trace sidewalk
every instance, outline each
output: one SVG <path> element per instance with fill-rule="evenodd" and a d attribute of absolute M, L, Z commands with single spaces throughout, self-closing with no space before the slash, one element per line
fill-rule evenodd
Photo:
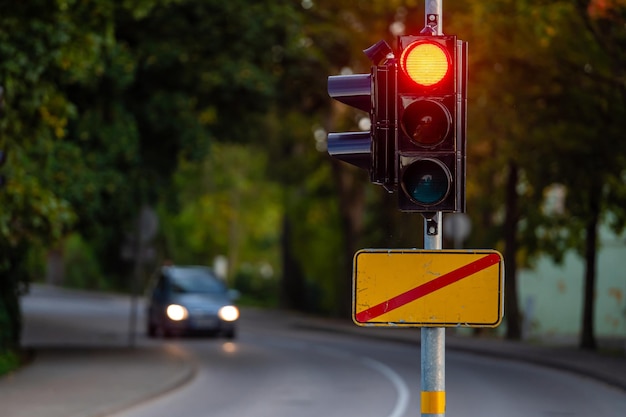
<path fill-rule="evenodd" d="M 15 373 L 0 378 L 0 417 L 92 417 L 105 416 L 178 387 L 193 378 L 194 368 L 193 363 L 178 352 L 166 352 L 164 348 L 144 346 L 137 348 L 50 348 L 38 349 L 33 362 Z"/>
<path fill-rule="evenodd" d="M 11 375 L 0 378 L 0 416 L 5 417 L 96 417 L 105 416 L 178 387 L 194 377 L 195 369 L 193 361 L 167 345 L 147 343 L 135 348 L 60 348 L 50 347 L 38 350 L 34 362 Z M 472 338 L 454 335 L 452 330 L 446 332 L 446 351 L 461 351 L 470 353 L 524 361 L 573 372 L 603 381 L 626 391 L 626 358 L 619 351 L 614 356 L 578 350 L 574 347 L 541 346 L 489 338 Z M 358 327 L 347 320 L 334 320 L 297 315 L 287 321 L 288 326 L 329 332 L 346 333 L 369 338 L 373 337 L 419 345 L 420 329 L 394 328 L 366 328 Z M 268 320 L 281 317 L 284 313 L 263 311 Z"/>

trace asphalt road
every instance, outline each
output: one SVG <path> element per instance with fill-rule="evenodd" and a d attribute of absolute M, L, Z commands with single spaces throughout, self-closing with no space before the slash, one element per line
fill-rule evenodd
<path fill-rule="evenodd" d="M 198 377 L 188 385 L 174 393 L 116 415 L 116 417 L 163 417 L 172 415 L 225 417 L 234 415 L 255 417 L 322 416 L 398 417 L 419 415 L 420 357 L 418 347 L 306 330 L 268 330 L 258 322 L 254 327 L 243 329 L 241 338 L 235 342 L 188 340 L 176 342 L 179 347 L 188 350 L 199 364 Z M 447 352 L 446 363 L 447 416 L 507 416 L 626 416 L 626 399 L 624 393 L 597 382 L 562 372 L 521 363 L 452 352 Z"/>
<path fill-rule="evenodd" d="M 194 363 L 197 370 L 193 380 L 176 390 L 114 414 L 115 417 L 205 416 L 274 417 L 313 416 L 406 417 L 420 415 L 420 346 L 290 326 L 290 317 L 284 313 L 249 310 L 243 316 L 238 339 L 231 341 L 212 338 L 196 338 L 165 340 L 148 340 L 140 333 L 134 342 L 141 346 L 162 346 L 182 353 Z M 528 364 L 452 351 L 446 351 L 446 370 L 447 416 L 479 417 L 498 416 L 626 416 L 626 397 L 624 392 L 597 381 L 569 373 Z M 54 294 L 41 293 L 24 301 L 24 309 L 29 318 L 24 340 L 33 346 L 112 346 L 129 343 L 128 299 L 62 292 Z"/>

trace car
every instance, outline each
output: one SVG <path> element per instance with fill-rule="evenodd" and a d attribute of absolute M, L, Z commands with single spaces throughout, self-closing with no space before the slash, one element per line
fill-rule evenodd
<path fill-rule="evenodd" d="M 235 301 L 238 297 L 238 291 L 229 289 L 225 283 L 215 275 L 210 268 L 202 266 L 180 266 L 170 265 L 159 268 L 153 280 L 153 284 L 148 294 L 146 321 L 148 336 L 153 337 L 162 336 L 167 337 L 195 333 L 206 333 L 223 336 L 230 339 L 235 338 L 237 331 L 237 324 L 240 313 Z"/>

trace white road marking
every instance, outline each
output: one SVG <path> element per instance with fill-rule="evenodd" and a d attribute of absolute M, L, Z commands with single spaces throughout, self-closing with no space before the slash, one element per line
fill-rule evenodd
<path fill-rule="evenodd" d="M 410 392 L 405 382 L 399 374 L 389 367 L 378 361 L 367 357 L 362 357 L 361 360 L 365 365 L 379 372 L 389 379 L 396 389 L 397 393 L 397 398 L 396 403 L 391 413 L 386 417 L 403 417 L 408 406 L 410 396 Z"/>

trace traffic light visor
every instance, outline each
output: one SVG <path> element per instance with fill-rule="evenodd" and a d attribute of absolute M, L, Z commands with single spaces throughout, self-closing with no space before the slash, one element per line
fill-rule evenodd
<path fill-rule="evenodd" d="M 340 102 L 367 112 L 371 111 L 371 74 L 352 74 L 348 75 L 328 76 L 328 92 L 329 96 Z"/>
<path fill-rule="evenodd" d="M 438 43 L 426 41 L 418 41 L 411 44 L 403 50 L 401 57 L 401 67 L 404 73 L 415 83 L 424 87 L 433 87 L 442 82 L 448 75 L 451 71 L 452 64 L 450 55 L 446 49 Z"/>

